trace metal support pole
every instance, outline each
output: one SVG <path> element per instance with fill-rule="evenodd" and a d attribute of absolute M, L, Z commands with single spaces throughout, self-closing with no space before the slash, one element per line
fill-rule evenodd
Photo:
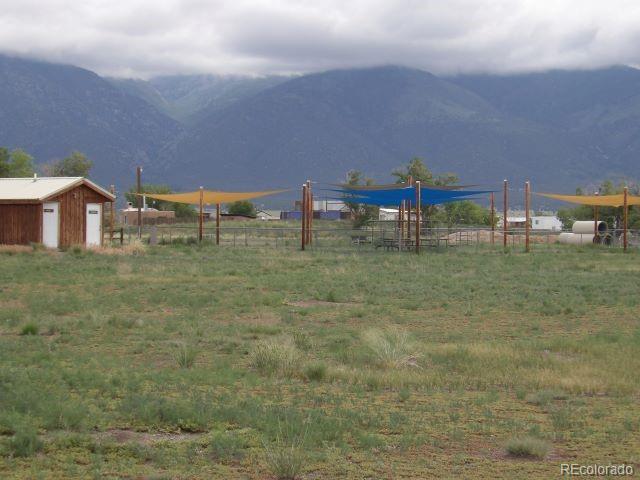
<path fill-rule="evenodd" d="M 301 223 L 301 250 L 305 251 L 306 239 L 306 232 L 307 200 L 307 185 L 303 183 L 302 190 L 302 197 L 301 216 L 302 214 Z"/>
<path fill-rule="evenodd" d="M 203 188 L 201 185 L 200 189 L 199 206 L 199 220 L 198 241 L 202 243 L 203 237 L 203 231 L 204 211 Z"/>
<path fill-rule="evenodd" d="M 220 228 L 221 208 L 221 204 L 217 202 L 216 209 L 216 245 L 220 245 Z"/>
<path fill-rule="evenodd" d="M 623 193 L 624 202 L 623 207 L 623 248 L 626 253 L 628 246 L 628 187 L 625 186 Z"/>
<path fill-rule="evenodd" d="M 114 225 L 115 219 L 114 221 L 115 209 L 115 201 L 113 201 L 112 203 L 111 201 L 110 218 L 110 232 L 109 237 L 110 241 L 110 245 L 112 245 L 113 241 L 114 233 Z M 115 196 L 115 186 L 111 184 L 110 189 L 110 193 Z"/>
<path fill-rule="evenodd" d="M 491 234 L 491 244 L 494 245 L 495 243 L 495 196 L 493 192 L 491 192 L 490 195 L 490 212 Z"/>
<path fill-rule="evenodd" d="M 137 194 L 137 212 L 138 234 L 138 238 L 141 239 L 142 229 L 142 204 L 143 198 L 142 200 L 141 183 L 141 175 L 142 169 L 139 165 L 136 170 Z"/>
<path fill-rule="evenodd" d="M 420 253 L 421 228 L 421 184 L 420 180 L 415 182 L 416 188 L 416 230 L 415 234 L 416 248 L 416 253 Z"/>
<path fill-rule="evenodd" d="M 398 215 L 398 224 L 397 222 L 398 230 L 398 237 L 402 240 L 404 237 L 404 201 L 402 201 L 399 206 Z"/>
<path fill-rule="evenodd" d="M 530 191 L 530 182 L 526 180 L 525 185 L 525 250 L 527 253 L 530 252 Z"/>
<path fill-rule="evenodd" d="M 505 178 L 503 185 L 503 211 L 504 209 L 503 216 L 503 247 L 506 248 L 507 246 L 508 221 L 507 217 L 508 209 L 508 182 Z"/>
<path fill-rule="evenodd" d="M 409 199 L 406 203 L 407 211 L 407 235 L 406 237 L 408 241 L 408 243 L 410 243 L 411 237 L 411 210 L 412 206 L 410 201 Z M 408 186 L 413 186 L 413 178 L 412 176 L 408 176 L 407 182 Z"/>
<path fill-rule="evenodd" d="M 306 184 L 307 186 L 307 215 L 306 238 L 306 244 L 311 246 L 312 240 L 312 234 L 313 212 L 313 204 L 312 185 L 310 180 L 307 180 Z"/>

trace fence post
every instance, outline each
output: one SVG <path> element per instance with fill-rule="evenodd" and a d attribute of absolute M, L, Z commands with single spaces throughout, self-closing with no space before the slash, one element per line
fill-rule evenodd
<path fill-rule="evenodd" d="M 506 250 L 507 246 L 508 221 L 507 215 L 508 211 L 508 182 L 505 178 L 503 185 L 503 246 Z"/>
<path fill-rule="evenodd" d="M 530 205 L 530 182 L 526 180 L 525 185 L 525 250 L 528 254 L 530 251 L 530 224 L 529 226 L 530 219 L 530 215 L 529 211 Z"/>
<path fill-rule="evenodd" d="M 493 192 L 491 192 L 490 195 L 490 212 L 491 234 L 491 238 L 490 242 L 492 246 L 495 244 L 495 197 Z"/>
<path fill-rule="evenodd" d="M 217 202 L 216 209 L 216 245 L 220 245 L 220 214 L 221 204 Z"/>
<path fill-rule="evenodd" d="M 301 250 L 305 251 L 306 239 L 306 234 L 307 218 L 306 220 L 307 212 L 307 185 L 303 183 L 302 190 L 301 223 Z"/>
<path fill-rule="evenodd" d="M 421 184 L 420 180 L 415 182 L 416 188 L 416 204 L 415 208 L 416 212 L 416 230 L 415 235 L 416 249 L 416 253 L 420 253 L 421 228 Z"/>
<path fill-rule="evenodd" d="M 626 253 L 628 245 L 628 209 L 628 187 L 624 186 L 623 197 L 624 201 L 623 206 L 623 249 Z"/>

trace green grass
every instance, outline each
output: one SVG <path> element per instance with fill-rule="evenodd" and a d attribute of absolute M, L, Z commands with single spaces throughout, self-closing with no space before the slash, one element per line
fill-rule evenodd
<path fill-rule="evenodd" d="M 308 251 L 187 245 L 157 246 L 121 255 L 69 251 L 55 254 L 41 250 L 0 255 L 0 477 L 11 479 L 44 478 L 288 478 L 548 478 L 557 474 L 558 463 L 640 462 L 640 379 L 639 254 L 609 250 L 536 247 L 531 255 L 472 247 L 425 252 L 421 255 L 388 252 Z M 536 449 L 535 440 L 548 446 L 543 455 Z"/>
<path fill-rule="evenodd" d="M 39 331 L 39 327 L 35 324 L 33 323 L 29 323 L 25 325 L 21 328 L 20 334 L 23 335 L 37 335 Z"/>
<path fill-rule="evenodd" d="M 26 424 L 19 427 L 11 438 L 9 438 L 7 452 L 10 456 L 17 457 L 30 457 L 43 449 L 43 442 L 39 439 L 38 434 L 36 429 L 30 425 Z"/>

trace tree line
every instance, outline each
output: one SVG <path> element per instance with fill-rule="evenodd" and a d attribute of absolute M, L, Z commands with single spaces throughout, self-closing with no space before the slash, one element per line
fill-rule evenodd
<path fill-rule="evenodd" d="M 42 175 L 56 177 L 88 177 L 94 163 L 82 152 L 76 151 L 61 159 L 56 159 L 36 167 L 33 156 L 19 148 L 11 150 L 5 147 L 0 147 L 0 178 L 16 178 L 31 177 L 39 170 Z M 491 225 L 490 210 L 472 201 L 465 200 L 437 206 L 433 205 L 423 206 L 424 217 L 435 224 L 458 225 Z M 415 157 L 406 166 L 393 170 L 391 174 L 397 183 L 406 183 L 410 177 L 426 186 L 443 186 L 454 185 L 459 181 L 457 175 L 450 173 L 436 175 L 426 166 L 422 158 Z M 557 215 L 562 222 L 564 228 L 570 228 L 575 220 L 592 220 L 594 216 L 593 207 L 587 206 L 560 208 Z M 379 208 L 375 206 L 346 202 L 356 227 L 360 227 L 372 220 L 378 218 Z M 147 206 L 161 210 L 174 210 L 177 218 L 188 219 L 195 218 L 198 214 L 191 206 L 183 204 L 152 199 L 147 199 Z M 620 228 L 623 213 L 621 207 L 599 207 L 599 219 L 607 223 L 609 228 Z M 228 213 L 237 215 L 256 216 L 256 206 L 247 200 L 229 204 Z M 346 176 L 346 184 L 354 186 L 373 185 L 374 181 L 359 170 L 350 170 Z M 610 181 L 605 181 L 597 188 L 601 196 L 622 193 L 625 183 L 616 185 Z M 169 185 L 144 184 L 143 191 L 150 193 L 167 194 L 173 192 Z M 629 208 L 629 229 L 640 229 L 640 210 Z M 135 188 L 131 188 L 125 195 L 128 201 L 136 205 Z M 640 186 L 631 185 L 628 192 L 633 195 L 640 195 Z M 584 190 L 577 188 L 576 195 L 582 195 Z"/>
<path fill-rule="evenodd" d="M 34 157 L 29 154 L 20 148 L 11 150 L 5 147 L 0 147 L 0 178 L 17 178 L 32 177 L 39 170 L 44 176 L 59 177 L 73 177 L 80 176 L 85 177 L 89 176 L 93 163 L 86 155 L 78 151 L 74 151 L 67 157 L 60 159 L 55 159 L 36 168 Z"/>

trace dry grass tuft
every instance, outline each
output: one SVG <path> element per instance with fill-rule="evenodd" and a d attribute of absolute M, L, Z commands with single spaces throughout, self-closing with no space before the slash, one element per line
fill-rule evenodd
<path fill-rule="evenodd" d="M 30 246 L 26 245 L 0 245 L 0 253 L 10 254 L 25 253 L 33 252 L 34 248 Z"/>
<path fill-rule="evenodd" d="M 389 368 L 419 367 L 418 362 L 420 355 L 411 337 L 408 332 L 396 329 L 387 328 L 385 329 L 370 329 L 364 332 L 363 337 L 364 343 L 382 367 Z"/>
<path fill-rule="evenodd" d="M 524 436 L 522 437 L 516 437 L 509 440 L 506 445 L 505 448 L 508 454 L 517 457 L 544 459 L 548 454 L 551 448 L 550 444 L 544 440 L 528 436 Z"/>
<path fill-rule="evenodd" d="M 146 247 L 142 244 L 132 244 L 118 247 L 109 246 L 97 247 L 90 248 L 91 251 L 95 253 L 100 255 L 115 256 L 129 256 L 144 255 L 146 252 Z"/>
<path fill-rule="evenodd" d="M 250 355 L 250 365 L 261 373 L 268 375 L 281 375 L 287 377 L 293 377 L 299 371 L 300 361 L 300 354 L 291 339 L 287 338 L 283 341 L 278 339 L 258 342 L 253 349 Z"/>

